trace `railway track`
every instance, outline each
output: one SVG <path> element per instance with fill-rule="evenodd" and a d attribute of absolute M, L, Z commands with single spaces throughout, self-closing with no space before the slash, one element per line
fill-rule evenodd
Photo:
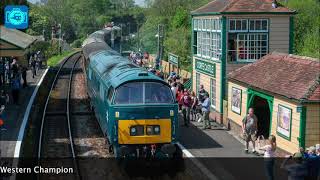
<path fill-rule="evenodd" d="M 78 65 L 80 65 L 81 57 L 79 53 L 77 53 L 63 61 L 56 74 L 49 90 L 49 94 L 46 98 L 46 102 L 43 108 L 43 114 L 40 129 L 38 149 L 38 165 L 44 167 L 58 167 L 72 168 L 74 173 L 48 174 L 36 174 L 38 180 L 46 179 L 63 180 L 79 180 L 112 179 L 128 179 L 137 180 L 144 179 L 148 180 L 155 179 L 174 180 L 179 179 L 192 180 L 190 174 L 185 172 L 177 172 L 172 176 L 166 173 L 159 172 L 153 168 L 142 169 L 136 173 L 135 168 L 127 170 L 123 170 L 118 163 L 108 151 L 104 135 L 99 126 L 98 122 L 93 114 L 90 110 L 89 99 L 87 92 L 84 72 L 80 71 Z M 145 171 L 154 171 L 154 175 L 150 177 L 144 174 Z"/>
<path fill-rule="evenodd" d="M 65 59 L 61 64 L 57 72 L 49 91 L 44 108 L 41 123 L 38 148 L 38 165 L 42 167 L 53 168 L 61 168 L 61 170 L 69 170 L 68 173 L 56 174 L 58 173 L 41 174 L 37 175 L 37 179 L 81 179 L 78 163 L 77 162 L 71 128 L 70 117 L 71 116 L 70 109 L 70 98 L 73 74 L 76 69 L 76 66 L 80 58 L 80 53 L 76 53 Z"/>

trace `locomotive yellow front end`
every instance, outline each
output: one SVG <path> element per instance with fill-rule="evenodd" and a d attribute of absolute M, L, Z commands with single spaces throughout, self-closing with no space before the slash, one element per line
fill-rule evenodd
<path fill-rule="evenodd" d="M 113 107 L 112 107 L 115 119 L 114 123 L 116 140 L 114 148 L 116 156 L 121 157 L 125 156 L 146 157 L 174 157 L 177 150 L 176 142 L 177 138 L 178 118 L 178 108 L 175 102 L 170 88 L 165 84 L 154 82 L 132 82 L 119 87 L 116 91 L 113 101 Z"/>

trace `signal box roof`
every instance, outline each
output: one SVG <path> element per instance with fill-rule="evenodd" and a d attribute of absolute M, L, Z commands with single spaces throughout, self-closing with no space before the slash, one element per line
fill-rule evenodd
<path fill-rule="evenodd" d="M 276 8 L 272 7 L 272 4 L 273 0 L 215 0 L 211 2 L 193 11 L 192 10 L 192 15 L 197 15 L 214 13 L 221 14 L 233 14 L 244 13 L 242 14 L 251 13 L 255 13 L 274 14 L 278 14 L 276 13 L 283 14 L 294 14 L 295 12 L 294 10 L 290 10 L 289 8 L 282 6 L 278 3 L 277 2 L 278 6 Z"/>

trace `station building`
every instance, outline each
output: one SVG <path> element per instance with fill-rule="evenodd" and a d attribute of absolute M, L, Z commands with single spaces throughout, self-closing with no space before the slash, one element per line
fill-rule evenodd
<path fill-rule="evenodd" d="M 320 143 L 320 70 L 320 60 L 304 57 L 273 52 L 263 57 L 254 63 L 242 67 L 228 74 L 228 122 L 232 131 L 242 134 L 241 131 L 242 120 L 246 116 L 248 108 L 253 107 L 258 120 L 258 135 L 262 135 L 267 138 L 271 134 L 276 136 L 278 147 L 288 152 L 293 153 L 297 152 L 299 147 L 309 147 Z"/>
<path fill-rule="evenodd" d="M 37 39 L 38 38 L 36 38 L 16 29 L 9 29 L 1 25 L 0 28 L 0 57 L 4 58 L 4 57 L 8 58 L 12 58 L 13 57 L 17 59 L 18 63 L 22 65 L 26 65 L 27 63 L 27 55 L 29 51 L 30 47 Z"/>
<path fill-rule="evenodd" d="M 200 8 L 191 12 L 192 18 L 192 60 L 193 64 L 192 85 L 192 91 L 198 92 L 199 85 L 202 83 L 210 95 L 212 106 L 212 111 L 210 117 L 220 123 L 228 125 L 227 117 L 228 107 L 228 103 L 227 82 L 226 75 L 230 72 L 247 64 L 252 63 L 271 52 L 275 51 L 285 53 L 292 53 L 293 49 L 293 19 L 296 12 L 280 5 L 273 4 L 273 0 L 215 0 Z"/>

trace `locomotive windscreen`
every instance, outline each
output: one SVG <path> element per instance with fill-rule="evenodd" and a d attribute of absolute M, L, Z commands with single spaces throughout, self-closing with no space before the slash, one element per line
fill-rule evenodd
<path fill-rule="evenodd" d="M 174 103 L 174 100 L 172 92 L 170 88 L 166 85 L 162 83 L 154 82 L 131 82 L 122 85 L 116 89 L 116 91 L 114 100 L 114 104 L 167 104 Z"/>

